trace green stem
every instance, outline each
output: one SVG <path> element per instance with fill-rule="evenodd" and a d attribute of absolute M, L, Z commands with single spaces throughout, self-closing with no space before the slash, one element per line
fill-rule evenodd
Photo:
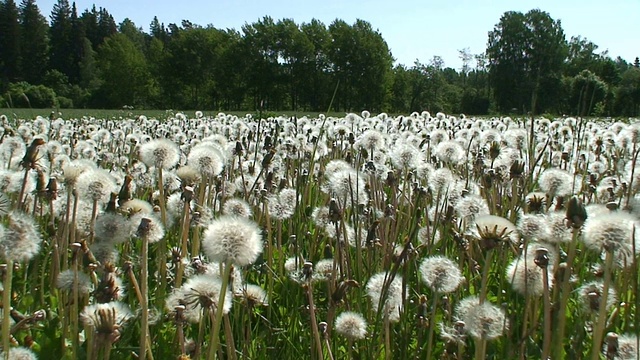
<path fill-rule="evenodd" d="M 3 310 L 2 333 L 2 348 L 4 352 L 5 356 L 5 360 L 9 360 L 10 339 L 11 337 L 10 331 L 11 327 L 11 319 L 10 315 L 11 303 L 12 281 L 13 273 L 13 261 L 9 261 L 6 265 L 5 274 L 3 281 L 3 293 L 2 298 Z"/>
<path fill-rule="evenodd" d="M 560 285 L 561 289 L 560 302 L 558 309 L 556 332 L 554 349 L 553 354 L 554 354 L 553 359 L 562 359 L 564 351 L 564 337 L 567 318 L 566 315 L 566 311 L 570 294 L 570 281 L 573 263 L 575 256 L 578 238 L 580 232 L 578 230 L 574 230 L 573 237 L 569 244 L 566 265 L 562 282 Z"/>
<path fill-rule="evenodd" d="M 493 249 L 487 251 L 482 275 L 480 293 L 479 300 L 479 304 L 482 305 L 486 299 L 487 294 L 488 290 L 488 282 L 489 272 L 491 265 L 493 255 L 494 251 Z"/>
<path fill-rule="evenodd" d="M 476 345 L 475 360 L 485 360 L 486 358 L 485 353 L 486 355 L 486 347 L 487 341 L 483 334 L 481 338 L 476 340 Z"/>
<path fill-rule="evenodd" d="M 594 327 L 593 334 L 593 343 L 591 357 L 592 360 L 600 360 L 600 351 L 602 344 L 603 336 L 605 332 L 607 316 L 607 307 L 608 295 L 611 279 L 611 270 L 613 259 L 612 251 L 607 250 L 606 253 L 603 282 L 603 290 L 600 299 L 599 308 L 596 326 Z"/>
<path fill-rule="evenodd" d="M 142 238 L 141 261 L 140 289 L 141 303 L 141 322 L 140 345 L 139 355 L 142 360 L 146 360 L 146 347 L 148 332 L 148 240 L 144 235 Z"/>
<path fill-rule="evenodd" d="M 437 290 L 434 290 L 433 297 L 433 302 L 431 312 L 429 319 L 429 327 L 427 341 L 427 354 L 426 359 L 431 359 L 433 340 L 434 328 L 436 323 L 435 319 L 436 315 L 437 305 L 439 295 Z"/>
<path fill-rule="evenodd" d="M 180 254 L 181 258 L 185 258 L 188 253 L 188 240 L 190 217 L 190 205 L 189 201 L 185 201 L 183 211 L 183 219 L 181 233 L 181 249 Z M 175 286 L 177 288 L 181 286 L 184 272 L 184 264 L 181 260 L 178 264 L 178 270 L 176 275 Z"/>
<path fill-rule="evenodd" d="M 552 329 L 551 318 L 551 310 L 549 290 L 549 278 L 548 267 L 544 266 L 542 270 L 543 270 L 543 285 L 544 321 L 543 340 L 543 344 L 542 359 L 545 360 L 549 359 L 551 344 L 551 333 Z"/>
<path fill-rule="evenodd" d="M 72 266 L 73 276 L 72 301 L 71 315 L 72 327 L 72 354 L 76 357 L 78 353 L 79 343 L 79 274 L 78 258 L 80 255 L 80 248 L 77 246 L 73 246 L 73 262 Z"/>
<path fill-rule="evenodd" d="M 158 243 L 158 269 L 160 281 L 156 296 L 158 308 L 164 308 L 164 303 L 167 284 L 167 258 L 166 254 L 167 250 L 167 236 L 163 236 Z M 158 167 L 159 197 L 159 202 L 161 213 L 161 219 L 163 227 L 167 232 L 166 226 L 167 222 L 166 217 L 166 208 L 164 191 L 162 167 Z"/>
<path fill-rule="evenodd" d="M 207 358 L 209 360 L 213 360 L 217 351 L 220 341 L 219 336 L 222 317 L 223 313 L 224 303 L 231 272 L 232 264 L 230 260 L 227 260 L 224 265 L 224 272 L 222 278 L 222 282 L 218 301 L 215 307 L 215 317 L 214 322 L 212 325 L 213 329 L 210 343 L 209 352 Z"/>
<path fill-rule="evenodd" d="M 313 337 L 317 353 L 318 359 L 319 360 L 323 359 L 322 345 L 319 333 L 318 325 L 315 313 L 315 306 L 313 296 L 313 291 L 312 284 L 309 282 L 306 289 L 309 305 L 310 318 Z"/>

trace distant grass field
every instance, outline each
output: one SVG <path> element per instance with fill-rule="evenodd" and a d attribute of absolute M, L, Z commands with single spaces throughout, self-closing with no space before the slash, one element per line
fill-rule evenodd
<path fill-rule="evenodd" d="M 86 117 L 118 119 L 119 118 L 129 118 L 144 115 L 149 118 L 166 118 L 176 113 L 181 112 L 190 117 L 195 116 L 196 110 L 180 110 L 134 109 L 130 110 L 120 109 L 25 109 L 16 109 L 0 108 L 0 115 L 5 115 L 10 119 L 34 119 L 38 116 L 49 117 L 52 111 L 58 113 L 58 117 L 69 119 Z M 277 116 L 281 115 L 302 117 L 303 116 L 317 117 L 320 112 L 302 111 L 263 111 L 263 116 Z M 242 116 L 250 113 L 255 115 L 259 112 L 250 110 L 244 111 L 234 111 L 202 110 L 203 116 L 214 116 L 220 112 Z M 332 112 L 327 115 L 334 116 L 344 116 L 346 113 L 336 112 Z"/>

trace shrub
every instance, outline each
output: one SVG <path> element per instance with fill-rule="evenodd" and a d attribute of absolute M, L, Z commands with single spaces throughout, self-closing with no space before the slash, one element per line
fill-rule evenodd
<path fill-rule="evenodd" d="M 52 89 L 43 85 L 32 85 L 26 82 L 10 83 L 9 90 L 4 94 L 4 99 L 8 106 L 20 108 L 48 108 L 57 107 L 58 103 L 55 91 Z"/>

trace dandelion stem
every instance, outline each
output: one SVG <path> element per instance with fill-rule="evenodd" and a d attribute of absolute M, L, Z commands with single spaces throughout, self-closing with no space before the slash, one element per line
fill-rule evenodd
<path fill-rule="evenodd" d="M 188 239 L 190 220 L 190 216 L 189 201 L 185 201 L 183 211 L 183 219 L 181 231 L 181 242 L 180 255 L 181 259 L 186 257 L 188 253 Z M 176 275 L 175 286 L 176 288 L 182 286 L 182 280 L 184 272 L 184 264 L 181 260 L 178 263 L 178 270 Z"/>
<path fill-rule="evenodd" d="M 10 340 L 11 336 L 10 332 L 11 326 L 11 318 L 10 314 L 11 306 L 12 279 L 13 275 L 13 261 L 9 260 L 5 266 L 5 269 L 3 283 L 3 289 L 2 302 L 3 310 L 2 333 L 2 346 L 5 356 L 5 360 L 9 359 Z"/>
<path fill-rule="evenodd" d="M 429 317 L 429 327 L 427 339 L 427 354 L 426 359 L 431 359 L 431 356 L 433 344 L 433 339 L 434 329 L 436 322 L 436 314 L 438 299 L 439 295 L 437 290 L 434 290 L 433 295 L 433 302 L 430 316 Z"/>
<path fill-rule="evenodd" d="M 384 323 L 384 330 L 385 356 L 385 360 L 390 360 L 391 358 L 391 351 L 390 330 L 390 326 L 389 315 L 385 308 Z"/>
<path fill-rule="evenodd" d="M 228 314 L 225 314 L 223 317 L 224 328 L 225 332 L 225 337 L 227 344 L 227 358 L 230 360 L 236 360 L 236 349 L 232 331 L 231 324 Z"/>
<path fill-rule="evenodd" d="M 25 168 L 25 171 L 22 183 L 21 189 L 19 194 L 17 207 L 19 210 L 23 208 L 24 204 L 24 199 L 23 199 L 26 188 L 29 171 L 29 168 Z"/>
<path fill-rule="evenodd" d="M 481 338 L 476 340 L 475 360 L 485 360 L 486 349 L 487 341 L 484 335 L 483 334 Z"/>
<path fill-rule="evenodd" d="M 159 307 L 163 309 L 167 284 L 167 254 L 166 256 L 167 249 L 167 236 L 163 236 L 157 244 L 158 254 L 158 270 L 160 281 L 156 297 Z M 159 202 L 161 213 L 161 218 L 162 226 L 166 229 L 167 220 L 166 209 L 166 203 L 164 191 L 163 175 L 163 171 L 162 167 L 158 167 L 158 178 Z"/>
<path fill-rule="evenodd" d="M 215 316 L 214 321 L 212 325 L 213 330 L 211 336 L 210 346 L 208 355 L 207 360 L 213 360 L 214 358 L 220 342 L 219 336 L 221 323 L 223 312 L 225 298 L 232 268 L 232 264 L 230 260 L 227 260 L 224 265 L 224 270 L 222 278 L 222 282 L 219 297 L 215 307 Z"/>
<path fill-rule="evenodd" d="M 314 341 L 317 353 L 317 360 L 323 359 L 322 343 L 320 337 L 315 311 L 315 306 L 313 296 L 313 291 L 312 284 L 309 282 L 306 286 L 306 291 L 309 304 L 309 308 L 311 325 L 313 336 Z"/>
<path fill-rule="evenodd" d="M 551 310 L 549 288 L 549 278 L 548 267 L 544 266 L 542 269 L 543 275 L 543 291 L 544 321 L 543 338 L 543 342 L 542 359 L 547 360 L 550 354 L 552 325 L 551 322 Z"/>
<path fill-rule="evenodd" d="M 98 201 L 94 199 L 93 201 L 90 225 L 90 230 L 89 235 L 88 244 L 92 244 L 95 236 L 95 225 L 97 214 Z"/>
<path fill-rule="evenodd" d="M 85 341 L 87 345 L 87 354 L 86 359 L 93 360 L 94 358 L 95 346 L 95 334 L 93 326 L 87 324 L 84 328 L 84 331 L 86 335 L 86 337 Z"/>
<path fill-rule="evenodd" d="M 141 299 L 141 322 L 140 345 L 139 355 L 142 360 L 146 360 L 146 346 L 148 334 L 148 240 L 145 235 L 140 239 L 142 240 L 141 259 L 140 291 Z"/>
<path fill-rule="evenodd" d="M 79 257 L 81 253 L 81 248 L 79 244 L 74 243 L 72 265 L 73 277 L 72 300 L 70 318 L 71 316 L 72 330 L 71 338 L 72 342 L 72 352 L 73 358 L 77 358 L 79 345 L 79 279 L 78 275 L 79 269 Z"/>
<path fill-rule="evenodd" d="M 611 271 L 613 259 L 613 254 L 611 250 L 606 250 L 606 255 L 604 268 L 603 287 L 602 293 L 600 297 L 599 309 L 596 324 L 593 331 L 593 343 L 591 355 L 591 360 L 596 360 L 600 359 L 600 353 L 604 332 L 605 332 L 607 316 L 607 304 L 611 278 Z"/>
<path fill-rule="evenodd" d="M 489 249 L 486 255 L 482 275 L 481 283 L 479 300 L 479 304 L 482 305 L 486 299 L 487 294 L 488 290 L 488 283 L 489 271 L 491 266 L 494 249 Z"/>
<path fill-rule="evenodd" d="M 560 283 L 561 291 L 560 304 L 558 310 L 556 332 L 553 358 L 562 359 L 564 351 L 564 338 L 566 322 L 566 310 L 570 293 L 570 281 L 573 263 L 576 251 L 576 248 L 579 234 L 579 230 L 574 230 L 572 239 L 569 244 L 566 265 L 563 278 L 561 284 Z"/>

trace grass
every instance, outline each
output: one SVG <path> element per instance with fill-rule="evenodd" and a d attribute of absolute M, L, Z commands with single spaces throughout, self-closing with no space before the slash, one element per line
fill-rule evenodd
<path fill-rule="evenodd" d="M 330 122 L 318 117 L 296 122 L 285 116 L 269 122 L 240 117 L 240 122 L 208 112 L 198 119 L 176 117 L 172 112 L 144 112 L 145 116 L 171 122 L 130 121 L 136 114 L 122 111 L 63 111 L 62 119 L 90 116 L 88 123 L 30 120 L 49 111 L 22 110 L 11 116 L 22 128 L 4 134 L 0 146 L 0 233 L 0 258 L 3 262 L 3 309 L 13 308 L 10 318 L 3 316 L 3 348 L 28 348 L 42 359 L 177 359 L 296 359 L 386 359 L 430 357 L 440 359 L 513 359 L 536 358 L 571 359 L 634 358 L 638 353 L 638 276 L 636 236 L 639 181 L 636 169 L 640 126 L 573 119 L 535 120 L 530 138 L 528 119 L 514 119 L 507 124 L 487 119 L 401 118 L 363 118 L 353 113 Z M 360 314 L 366 323 L 336 327 L 336 321 L 346 310 Z M 450 266 L 456 266 L 462 277 L 460 286 L 443 286 L 453 279 Z M 230 227 L 223 226 L 229 213 L 248 217 Z M 223 300 L 231 302 L 228 312 L 218 311 Z M 450 259 L 446 266 L 437 261 L 436 255 Z M 124 121 L 113 124 L 108 120 L 122 117 Z M 38 137 L 48 141 L 36 147 Z M 171 142 L 148 142 L 162 138 Z"/>
<path fill-rule="evenodd" d="M 25 108 L 15 109 L 0 108 L 0 115 L 4 115 L 11 119 L 33 120 L 38 116 L 48 118 L 52 112 L 56 113 L 59 117 L 66 119 L 72 119 L 86 117 L 92 117 L 98 119 L 115 119 L 134 118 L 140 115 L 143 115 L 149 118 L 164 119 L 170 118 L 178 112 L 182 112 L 188 116 L 193 117 L 197 110 L 151 110 L 121 109 L 117 110 L 107 109 L 29 109 Z M 303 116 L 316 117 L 320 112 L 298 111 L 263 111 L 264 116 L 285 116 L 289 117 L 294 116 L 302 117 Z M 247 114 L 253 114 L 257 115 L 258 111 L 222 111 L 225 113 L 243 117 Z M 203 116 L 215 117 L 220 111 L 202 111 Z M 345 115 L 345 113 L 331 112 L 327 115 L 340 117 Z"/>

